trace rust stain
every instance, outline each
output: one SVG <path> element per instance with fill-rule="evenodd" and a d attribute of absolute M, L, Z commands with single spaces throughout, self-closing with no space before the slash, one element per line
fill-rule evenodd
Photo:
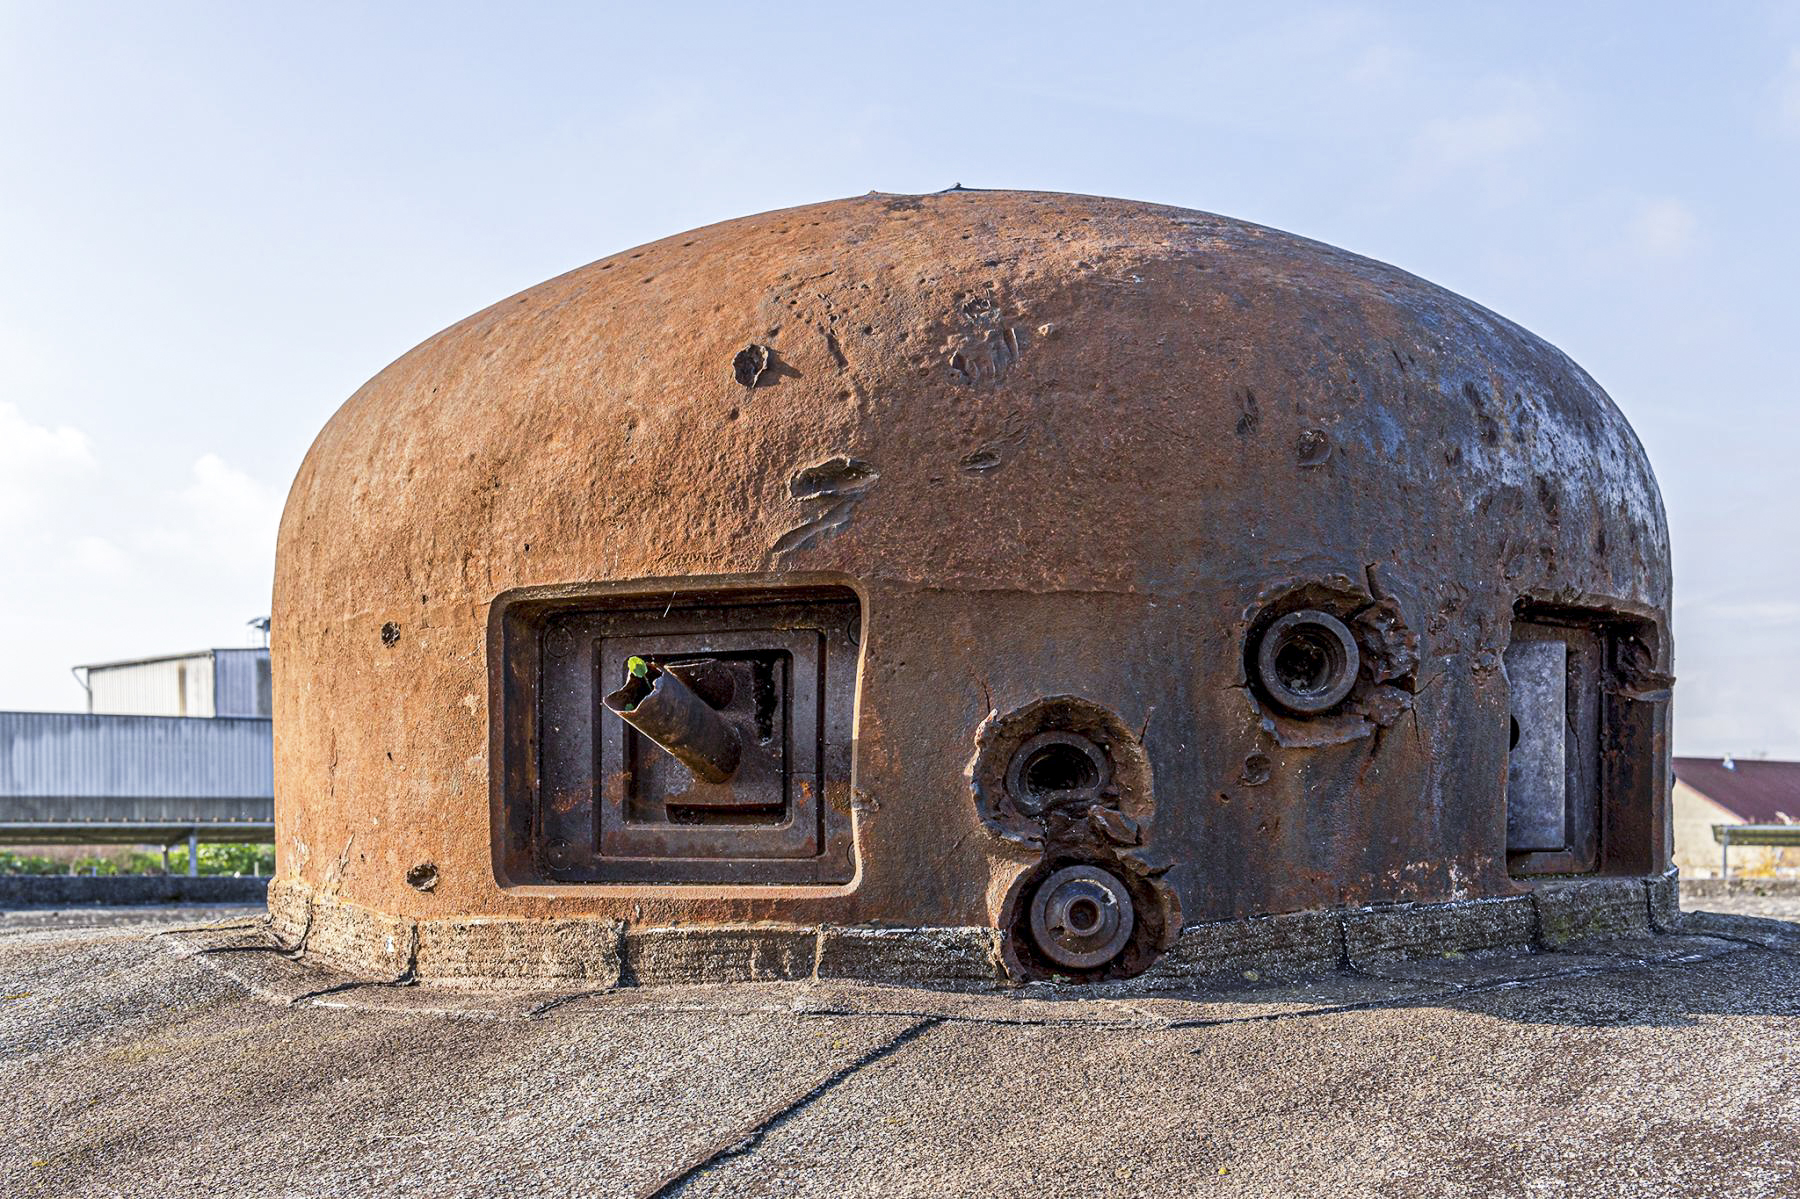
<path fill-rule="evenodd" d="M 1579 685 L 1598 697 L 1594 872 L 1643 878 L 1665 867 L 1670 647 L 1667 531 L 1654 478 L 1630 427 L 1595 382 L 1544 341 L 1464 299 L 1380 263 L 1225 217 L 1124 201 L 1037 193 L 955 191 L 920 197 L 867 196 L 724 223 L 566 274 L 436 335 L 358 391 L 324 429 L 298 475 L 281 524 L 274 615 L 279 856 L 284 874 L 300 869 L 299 844 L 346 844 L 399 868 L 335 872 L 342 899 L 399 915 L 569 916 L 704 923 L 999 925 L 1029 959 L 1034 888 L 1076 863 L 1116 877 L 1067 876 L 1039 919 L 1083 921 L 1089 903 L 1132 902 L 1130 947 L 1102 970 L 1136 970 L 1187 923 L 1327 906 L 1519 893 L 1533 877 L 1505 845 L 1510 705 L 1504 656 L 1518 622 L 1532 620 L 1598 646 Z M 587 757 L 586 796 L 569 809 L 507 745 L 541 745 L 617 717 L 500 702 L 532 691 L 537 665 L 499 651 L 507 605 L 636 614 L 590 637 L 705 636 L 705 620 L 745 635 L 796 634 L 727 617 L 827 592 L 856 613 L 841 626 L 843 707 L 816 706 L 826 768 L 789 798 L 842 838 L 832 871 L 784 867 L 702 883 L 515 884 L 503 866 L 516 845 L 570 878 L 612 853 L 591 813 L 647 777 Z M 1055 696 L 1089 705 L 1069 732 L 1090 739 L 1120 791 L 1025 812 L 1006 786 L 1007 761 L 979 762 L 986 729 Z M 1257 639 L 1285 614 L 1321 610 L 1349 631 L 1358 665 L 1344 697 L 1317 714 L 1280 706 L 1258 675 Z M 1302 691 L 1331 675 L 1330 642 L 1314 640 L 1273 667 Z M 733 845 L 693 803 L 697 823 L 660 844 Z M 455 887 L 422 894 L 403 875 L 426 856 Z M 448 782 L 470 760 L 495 772 L 488 794 Z M 387 753 L 420 772 L 417 785 L 393 789 Z M 488 729 L 467 718 L 469 694 L 487 696 Z"/>

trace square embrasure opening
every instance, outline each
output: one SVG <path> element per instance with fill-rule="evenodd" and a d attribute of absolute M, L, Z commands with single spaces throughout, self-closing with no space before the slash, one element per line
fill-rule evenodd
<path fill-rule="evenodd" d="M 1667 692 L 1644 686 L 1654 660 L 1655 630 L 1651 622 L 1608 611 L 1545 605 L 1521 605 L 1503 661 L 1509 692 L 1508 765 L 1506 792 L 1506 849 L 1509 871 L 1517 876 L 1595 873 L 1638 873 L 1650 868 L 1656 803 L 1658 741 L 1654 734 L 1657 705 L 1666 707 Z"/>
<path fill-rule="evenodd" d="M 621 596 L 522 596 L 497 605 L 490 640 L 494 692 L 495 833 L 498 874 L 507 885 L 605 883 L 838 885 L 852 880 L 855 862 L 850 802 L 860 600 L 843 587 Z"/>

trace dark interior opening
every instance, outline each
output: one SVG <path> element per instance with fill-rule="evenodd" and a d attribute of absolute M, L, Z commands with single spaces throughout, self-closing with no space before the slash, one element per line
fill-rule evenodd
<path fill-rule="evenodd" d="M 1060 792 L 1091 789 L 1099 783 L 1098 770 L 1090 756 L 1074 745 L 1053 743 L 1039 748 L 1028 758 L 1020 775 L 1028 792 L 1039 797 Z"/>
<path fill-rule="evenodd" d="M 1066 918 L 1069 931 L 1077 935 L 1085 935 L 1094 931 L 1100 926 L 1102 914 L 1099 904 L 1092 899 L 1082 898 L 1074 901 L 1067 909 Z"/>
<path fill-rule="evenodd" d="M 1304 695 L 1317 694 L 1330 689 L 1340 669 L 1341 652 L 1335 641 L 1322 631 L 1304 627 L 1295 629 L 1278 648 L 1275 657 L 1275 671 L 1280 682 L 1292 691 Z"/>

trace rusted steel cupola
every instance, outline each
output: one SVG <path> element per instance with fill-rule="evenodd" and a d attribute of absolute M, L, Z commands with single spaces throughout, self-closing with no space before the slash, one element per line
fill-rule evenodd
<path fill-rule="evenodd" d="M 1209 969 L 1206 946 L 1313 937 L 1335 964 L 1354 913 L 1413 922 L 1413 943 L 1531 937 L 1530 916 L 1501 916 L 1576 885 L 1651 910 L 1667 892 L 1668 546 L 1656 483 L 1631 429 L 1595 382 L 1556 349 L 1480 307 L 1391 267 L 1273 230 L 1179 209 L 1073 195 L 959 191 L 924 197 L 876 195 L 735 220 L 610 257 L 515 296 L 427 340 L 352 396 L 317 439 L 282 520 L 275 611 L 278 930 L 330 961 L 422 977 L 1096 979 Z"/>

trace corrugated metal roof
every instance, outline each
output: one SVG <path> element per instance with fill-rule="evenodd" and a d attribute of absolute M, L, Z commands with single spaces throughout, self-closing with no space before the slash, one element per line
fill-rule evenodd
<path fill-rule="evenodd" d="M 147 665 L 165 662 L 210 658 L 215 651 L 208 649 L 188 652 L 157 655 L 138 658 L 87 664 L 78 664 L 71 668 L 75 670 L 93 671 Z"/>
<path fill-rule="evenodd" d="M 1672 760 L 1677 779 L 1749 823 L 1780 823 L 1800 820 L 1800 762 L 1735 759 L 1732 767 L 1727 768 L 1722 759 L 1677 757 Z"/>

